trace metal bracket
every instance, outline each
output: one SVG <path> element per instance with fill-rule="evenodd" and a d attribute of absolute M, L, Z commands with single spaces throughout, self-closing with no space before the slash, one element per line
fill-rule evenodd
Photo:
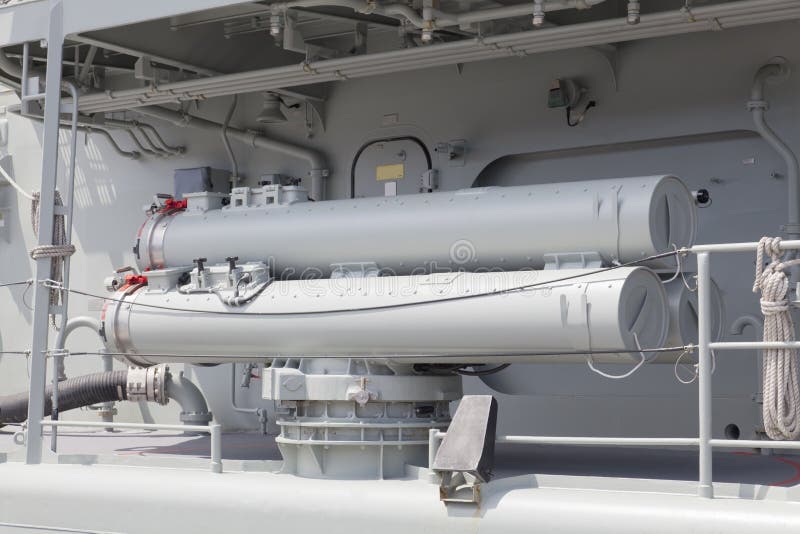
<path fill-rule="evenodd" d="M 480 504 L 481 500 L 481 485 L 477 480 L 460 472 L 446 472 L 442 474 L 442 480 L 440 486 L 440 501 L 447 503 Z"/>
<path fill-rule="evenodd" d="M 619 92 L 618 75 L 619 68 L 618 63 L 618 45 L 604 44 L 606 45 L 598 45 L 590 47 L 590 49 L 595 51 L 604 57 L 612 77 L 612 83 L 614 92 Z"/>
<path fill-rule="evenodd" d="M 156 402 L 163 405 L 168 403 L 169 400 L 166 394 L 166 383 L 169 370 L 168 366 L 162 365 L 145 368 L 130 367 L 128 372 L 127 391 L 127 400 L 134 402 L 143 401 L 147 401 Z"/>
<path fill-rule="evenodd" d="M 351 263 L 337 263 L 331 264 L 331 279 L 348 278 L 362 278 L 377 277 L 379 274 L 379 266 L 374 262 L 355 262 Z"/>
<path fill-rule="evenodd" d="M 441 475 L 440 492 L 440 500 L 446 502 L 479 503 L 481 495 L 480 484 L 491 479 L 494 460 L 494 446 L 496 437 L 497 401 L 490 395 L 465 395 L 461 400 L 457 410 L 432 463 L 432 469 Z"/>
<path fill-rule="evenodd" d="M 438 189 L 438 173 L 436 169 L 429 169 L 424 172 L 420 177 L 420 193 L 428 193 Z"/>
<path fill-rule="evenodd" d="M 601 268 L 603 265 L 603 260 L 600 254 L 596 252 L 573 252 L 571 253 L 558 253 L 544 254 L 545 265 L 544 270 Z"/>
<path fill-rule="evenodd" d="M 463 167 L 466 162 L 466 157 L 467 151 L 466 140 L 460 139 L 435 144 L 434 150 L 438 153 L 441 160 L 451 167 Z"/>

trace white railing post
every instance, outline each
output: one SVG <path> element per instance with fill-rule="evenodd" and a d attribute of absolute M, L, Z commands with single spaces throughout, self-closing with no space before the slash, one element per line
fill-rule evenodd
<path fill-rule="evenodd" d="M 63 6 L 61 0 L 51 0 L 48 30 L 44 120 L 42 148 L 43 157 L 40 196 L 38 245 L 53 245 L 54 205 L 58 167 L 62 63 L 63 31 Z M 40 464 L 42 457 L 42 420 L 45 406 L 46 360 L 48 341 L 50 306 L 50 288 L 44 286 L 41 281 L 50 278 L 52 260 L 48 258 L 38 258 L 35 263 L 34 303 L 28 412 L 28 434 L 26 444 L 26 464 Z M 21 84 L 26 84 L 28 80 L 22 80 Z"/>
<path fill-rule="evenodd" d="M 210 440 L 211 471 L 215 473 L 222 473 L 223 468 L 222 461 L 222 438 L 221 425 L 217 423 L 209 424 Z"/>
<path fill-rule="evenodd" d="M 712 447 L 712 359 L 710 346 L 711 338 L 710 299 L 710 252 L 699 252 L 697 256 L 698 273 L 697 278 L 698 304 L 698 342 L 699 354 L 698 359 L 699 431 L 699 474 L 698 495 L 707 498 L 713 498 Z"/>
<path fill-rule="evenodd" d="M 438 429 L 430 429 L 429 432 L 428 464 L 428 468 L 432 469 L 434 464 L 437 452 L 441 443 L 440 430 Z"/>

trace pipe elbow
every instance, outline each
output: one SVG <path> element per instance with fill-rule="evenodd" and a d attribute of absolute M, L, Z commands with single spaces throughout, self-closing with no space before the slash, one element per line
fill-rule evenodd
<path fill-rule="evenodd" d="M 761 320 L 752 315 L 743 315 L 738 318 L 731 324 L 730 331 L 730 335 L 742 335 L 746 326 L 751 326 L 755 330 L 758 338 L 760 332 L 763 328 L 763 324 Z"/>
<path fill-rule="evenodd" d="M 66 342 L 69 335 L 78 328 L 88 328 L 92 330 L 102 339 L 102 334 L 101 334 L 103 326 L 101 321 L 96 318 L 88 316 L 80 316 L 69 320 L 66 325 L 58 334 L 55 344 L 55 349 L 60 350 L 65 348 Z"/>
<path fill-rule="evenodd" d="M 180 420 L 187 425 L 206 425 L 212 420 L 213 416 L 202 393 L 196 385 L 184 376 L 183 371 L 176 375 L 170 373 L 166 385 L 166 393 L 168 398 L 178 403 L 181 407 Z"/>
<path fill-rule="evenodd" d="M 785 80 L 790 74 L 790 70 L 787 63 L 785 61 L 777 61 L 764 65 L 756 72 L 751 89 L 751 101 L 759 101 L 764 99 L 764 89 L 766 84 L 772 82 L 779 82 Z"/>

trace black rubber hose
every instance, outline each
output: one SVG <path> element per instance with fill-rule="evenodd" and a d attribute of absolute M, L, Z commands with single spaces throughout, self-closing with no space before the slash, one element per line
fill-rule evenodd
<path fill-rule="evenodd" d="M 127 369 L 91 374 L 68 379 L 58 383 L 58 410 L 61 412 L 104 402 L 127 400 Z M 14 394 L 0 397 L 0 425 L 24 422 L 27 418 L 28 406 L 28 392 Z M 50 416 L 52 409 L 52 383 L 46 387 L 45 400 L 45 416 Z"/>

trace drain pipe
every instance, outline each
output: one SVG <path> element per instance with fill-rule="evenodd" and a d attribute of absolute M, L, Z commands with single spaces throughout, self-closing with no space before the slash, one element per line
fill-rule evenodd
<path fill-rule="evenodd" d="M 244 408 L 237 405 L 236 400 L 237 379 L 236 366 L 237 365 L 234 361 L 231 365 L 231 396 L 230 400 L 232 409 L 238 413 L 250 414 L 258 417 L 262 434 L 266 435 L 268 419 L 266 410 L 259 408 Z M 250 369 L 245 370 L 249 373 Z"/>
<path fill-rule="evenodd" d="M 229 127 L 225 130 L 228 137 L 239 141 L 253 147 L 277 152 L 295 158 L 305 160 L 310 166 L 309 176 L 310 180 L 309 195 L 314 201 L 324 200 L 324 178 L 328 176 L 328 171 L 325 159 L 320 153 L 312 149 L 285 142 L 274 140 L 255 132 Z M 178 127 L 193 127 L 220 135 L 223 128 L 222 124 L 191 115 L 174 111 L 161 107 L 143 107 L 135 110 L 140 114 L 169 122 Z"/>
<path fill-rule="evenodd" d="M 756 129 L 761 136 L 783 159 L 787 168 L 788 204 L 788 221 L 784 228 L 785 233 L 790 240 L 800 239 L 800 165 L 796 156 L 790 148 L 771 128 L 766 122 L 765 113 L 769 108 L 769 104 L 764 98 L 765 85 L 769 82 L 780 82 L 788 78 L 790 71 L 785 59 L 777 58 L 771 62 L 761 67 L 755 75 L 747 108 L 752 114 Z M 793 269 L 792 281 L 797 282 L 797 270 Z"/>
<path fill-rule="evenodd" d="M 202 393 L 196 385 L 184 376 L 184 372 L 182 371 L 176 375 L 171 373 L 167 373 L 166 378 L 166 393 L 168 398 L 173 400 L 181 406 L 180 421 L 187 425 L 206 425 L 212 420 L 213 416 L 209 410 L 205 399 Z"/>

